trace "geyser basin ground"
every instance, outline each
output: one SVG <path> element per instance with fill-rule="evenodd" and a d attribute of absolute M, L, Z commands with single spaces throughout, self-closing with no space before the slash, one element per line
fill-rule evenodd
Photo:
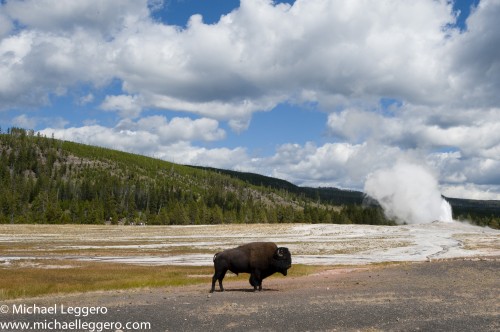
<path fill-rule="evenodd" d="M 251 241 L 273 241 L 292 250 L 293 263 L 330 265 L 337 264 L 350 265 L 398 261 L 418 261 L 462 257 L 500 257 L 500 231 L 457 222 L 437 223 L 421 225 L 387 226 L 312 224 L 272 224 L 196 226 L 98 226 L 72 225 L 0 225 L 0 268 L 14 268 L 18 266 L 35 266 L 43 268 L 62 268 L 72 261 L 113 262 L 146 265 L 190 265 L 211 266 L 213 254 L 221 250 Z"/>

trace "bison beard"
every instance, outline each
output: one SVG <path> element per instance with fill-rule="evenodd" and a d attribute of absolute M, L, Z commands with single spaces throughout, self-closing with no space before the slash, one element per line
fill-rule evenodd
<path fill-rule="evenodd" d="M 212 287 L 210 292 L 214 292 L 216 280 L 219 281 L 220 290 L 224 291 L 222 281 L 225 275 L 228 270 L 238 275 L 240 273 L 250 273 L 249 283 L 254 287 L 254 291 L 258 289 L 262 291 L 262 280 L 277 272 L 287 275 L 287 271 L 291 266 L 291 255 L 288 248 L 282 247 L 278 248 L 276 244 L 271 242 L 254 242 L 221 252 L 214 255 L 214 274 L 212 280 Z"/>

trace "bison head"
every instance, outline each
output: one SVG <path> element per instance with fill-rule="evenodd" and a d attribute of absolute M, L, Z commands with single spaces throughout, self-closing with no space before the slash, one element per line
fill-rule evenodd
<path fill-rule="evenodd" d="M 290 251 L 285 247 L 279 247 L 275 252 L 274 256 L 273 257 L 273 264 L 277 271 L 281 273 L 285 276 L 287 275 L 287 271 L 291 266 L 292 260 Z"/>

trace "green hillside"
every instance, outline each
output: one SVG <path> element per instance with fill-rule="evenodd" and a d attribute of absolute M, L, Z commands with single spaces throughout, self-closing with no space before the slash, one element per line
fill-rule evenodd
<path fill-rule="evenodd" d="M 378 207 L 363 208 L 357 204 L 341 207 L 336 204 L 325 202 L 296 191 L 265 184 L 254 184 L 221 170 L 201 169 L 171 163 L 148 157 L 44 137 L 23 129 L 13 128 L 0 135 L 0 223 L 82 223 L 99 224 L 103 223 L 188 224 L 253 223 L 307 222 L 391 224 Z"/>
<path fill-rule="evenodd" d="M 363 205 L 368 205 L 374 207 L 378 206 L 376 201 L 365 196 L 364 192 L 322 187 L 321 188 L 301 187 L 284 180 L 274 178 L 253 173 L 241 172 L 196 166 L 196 168 L 214 171 L 223 174 L 227 174 L 233 177 L 238 178 L 250 184 L 263 186 L 269 188 L 284 190 L 291 193 L 326 204 L 345 206 L 354 205 L 358 206 Z M 495 228 L 499 228 L 500 214 L 500 201 L 496 200 L 479 200 L 463 199 L 444 197 L 452 206 L 454 218 L 460 220 L 466 220 L 484 226 L 489 226 Z"/>
<path fill-rule="evenodd" d="M 240 179 L 252 185 L 261 186 L 285 191 L 320 202 L 323 202 L 334 205 L 362 205 L 365 200 L 364 193 L 358 191 L 344 190 L 336 188 L 321 188 L 301 187 L 284 180 L 253 173 L 219 169 L 209 167 L 191 166 L 195 168 L 207 170 L 229 175 L 232 177 Z"/>
<path fill-rule="evenodd" d="M 368 204 L 362 192 L 336 189 L 300 187 L 286 181 L 257 174 L 210 168 L 181 165 L 139 155 L 43 137 L 25 129 L 13 128 L 4 133 L 0 131 L 0 223 L 82 223 L 97 224 L 108 223 L 178 225 L 195 224 L 248 223 L 273 223 L 290 222 L 325 223 L 394 224 L 385 218 L 380 207 L 372 201 Z M 455 217 L 466 218 L 480 224 L 498 228 L 500 217 L 500 202 L 450 199 Z"/>

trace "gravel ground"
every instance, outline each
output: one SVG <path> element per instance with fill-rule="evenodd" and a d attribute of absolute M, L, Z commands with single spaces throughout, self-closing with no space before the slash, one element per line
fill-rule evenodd
<path fill-rule="evenodd" d="M 9 301 L 2 304 L 3 311 L 11 311 L 0 315 L 2 321 L 20 322 L 53 321 L 67 322 L 78 319 L 84 322 L 119 322 L 124 325 L 128 322 L 147 322 L 151 328 L 135 329 L 145 331 L 360 331 L 500 331 L 500 257 L 490 257 L 486 259 L 460 259 L 384 265 L 355 266 L 347 268 L 334 268 L 308 277 L 294 277 L 292 268 L 287 278 L 269 278 L 263 281 L 263 292 L 252 292 L 249 283 L 238 281 L 225 281 L 226 292 L 208 293 L 210 285 L 111 292 L 101 292 L 55 297 Z M 70 307 L 104 307 L 106 312 L 76 317 L 66 311 Z M 12 312 L 16 305 L 42 308 L 55 307 L 55 313 L 22 314 Z M 135 331 L 123 328 L 103 329 L 109 331 Z M 4 329 L 8 331 L 21 331 L 21 329 Z"/>

